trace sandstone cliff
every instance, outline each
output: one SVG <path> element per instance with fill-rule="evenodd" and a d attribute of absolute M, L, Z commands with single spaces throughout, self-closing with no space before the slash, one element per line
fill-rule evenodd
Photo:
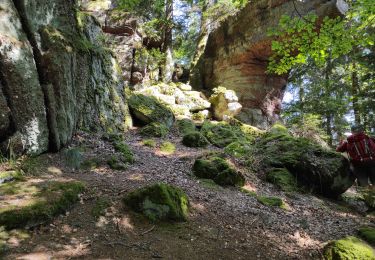
<path fill-rule="evenodd" d="M 38 154 L 48 150 L 57 150 L 69 142 L 77 128 L 93 130 L 124 131 L 131 123 L 122 82 L 120 78 L 121 70 L 111 52 L 102 47 L 103 36 L 99 23 L 92 17 L 86 13 L 77 11 L 77 3 L 73 0 L 2 0 L 0 4 L 0 141 L 2 149 L 18 153 Z"/>
<path fill-rule="evenodd" d="M 279 76 L 266 74 L 267 62 L 271 52 L 271 40 L 267 35 L 268 28 L 276 26 L 280 18 L 284 14 L 293 16 L 306 14 L 312 11 L 321 16 L 338 14 L 336 0 L 320 0 L 302 1 L 280 0 L 259 0 L 250 2 L 239 13 L 223 22 L 220 27 L 210 33 L 206 46 L 197 63 L 193 68 L 191 82 L 194 88 L 200 88 L 210 90 L 219 85 L 236 91 L 243 108 L 239 118 L 243 121 L 259 127 L 265 127 L 277 120 L 284 91 L 287 81 L 287 75 Z M 344 5 L 343 1 L 339 0 L 339 4 Z"/>

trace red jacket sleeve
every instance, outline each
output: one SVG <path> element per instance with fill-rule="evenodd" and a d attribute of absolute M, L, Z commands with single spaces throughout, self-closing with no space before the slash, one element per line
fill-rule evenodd
<path fill-rule="evenodd" d="M 343 152 L 347 151 L 347 141 L 342 141 L 344 142 L 340 142 L 339 146 L 336 148 L 336 152 Z"/>

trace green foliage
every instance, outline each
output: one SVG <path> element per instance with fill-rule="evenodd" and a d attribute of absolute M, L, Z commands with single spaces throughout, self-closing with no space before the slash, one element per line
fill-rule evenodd
<path fill-rule="evenodd" d="M 324 248 L 323 256 L 324 254 L 324 259 L 328 260 L 343 259 L 359 259 L 363 260 L 368 259 L 375 259 L 374 250 L 367 244 L 361 240 L 355 237 L 349 236 L 339 240 L 333 241 L 326 245 Z"/>
<path fill-rule="evenodd" d="M 196 132 L 190 132 L 185 135 L 184 136 L 182 142 L 185 146 L 190 147 L 206 147 L 209 143 L 209 142 L 200 132 L 194 131 Z"/>
<path fill-rule="evenodd" d="M 160 151 L 161 151 L 166 154 L 173 154 L 175 152 L 176 148 L 174 144 L 170 142 L 163 142 L 160 147 Z"/>
<path fill-rule="evenodd" d="M 266 180 L 276 185 L 277 187 L 286 192 L 293 192 L 298 190 L 297 185 L 296 179 L 287 169 L 283 168 L 274 168 L 272 169 L 266 173 Z"/>
<path fill-rule="evenodd" d="M 186 194 L 180 189 L 163 183 L 154 184 L 154 185 L 142 188 L 138 190 L 134 191 L 127 195 L 124 199 L 124 203 L 135 211 L 143 213 L 146 217 L 153 221 L 160 220 L 165 220 L 186 221 L 188 217 L 189 200 Z"/>
<path fill-rule="evenodd" d="M 234 142 L 225 147 L 224 151 L 225 153 L 235 157 L 238 158 L 242 158 L 249 154 L 252 150 L 251 144 L 247 142 L 236 142 L 238 141 Z"/>
<path fill-rule="evenodd" d="M 76 170 L 80 168 L 83 160 L 82 154 L 78 148 L 73 148 L 66 150 L 64 153 L 65 161 L 68 167 L 69 167 Z"/>
<path fill-rule="evenodd" d="M 222 123 L 214 124 L 208 121 L 205 121 L 203 125 L 202 124 L 201 132 L 211 143 L 218 147 L 222 148 L 236 141 L 245 139 L 245 137 L 243 133 L 236 128 L 233 127 L 228 124 L 224 123 Z"/>
<path fill-rule="evenodd" d="M 358 232 L 361 238 L 365 239 L 364 240 L 372 245 L 375 245 L 375 229 L 374 227 L 366 226 L 358 229 Z"/>
<path fill-rule="evenodd" d="M 8 229 L 23 227 L 29 224 L 38 223 L 48 221 L 57 215 L 62 213 L 74 204 L 79 199 L 78 195 L 83 192 L 84 188 L 83 184 L 79 182 L 52 182 L 47 185 L 40 187 L 34 186 L 30 186 L 27 190 L 23 189 L 16 189 L 14 194 L 20 193 L 21 194 L 25 192 L 31 194 L 34 198 L 32 202 L 23 206 L 11 207 L 13 206 L 2 208 L 0 211 L 0 225 L 4 225 Z M 8 193 L 10 186 L 17 186 L 18 183 L 13 183 L 5 186 L 0 187 L 0 194 Z"/>
<path fill-rule="evenodd" d="M 164 137 L 168 134 L 169 130 L 165 125 L 161 123 L 154 122 L 147 125 L 141 129 L 140 134 L 144 135 L 142 136 L 153 137 Z"/>
<path fill-rule="evenodd" d="M 245 194 L 251 197 L 257 197 L 257 196 L 256 192 L 248 190 L 249 189 L 241 188 L 240 191 Z"/>
<path fill-rule="evenodd" d="M 101 216 L 103 216 L 105 213 L 106 207 L 107 209 L 110 205 L 110 201 L 106 198 L 98 198 L 95 202 L 95 204 L 92 209 L 91 211 L 91 215 L 97 219 Z"/>
<path fill-rule="evenodd" d="M 156 147 L 156 141 L 152 139 L 146 139 L 142 141 L 142 142 L 144 146 L 152 147 Z"/>
<path fill-rule="evenodd" d="M 97 158 L 90 158 L 92 159 L 88 159 L 82 162 L 81 167 L 82 169 L 87 170 L 93 170 L 97 168 L 101 163 L 101 162 L 102 161 Z"/>

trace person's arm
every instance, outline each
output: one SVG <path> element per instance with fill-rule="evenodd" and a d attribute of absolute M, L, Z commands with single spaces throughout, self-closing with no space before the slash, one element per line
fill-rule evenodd
<path fill-rule="evenodd" d="M 347 151 L 347 141 L 341 141 L 339 145 L 336 149 L 336 152 L 343 152 Z"/>

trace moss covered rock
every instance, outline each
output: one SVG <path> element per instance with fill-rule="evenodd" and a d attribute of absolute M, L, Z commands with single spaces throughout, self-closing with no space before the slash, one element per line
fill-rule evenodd
<path fill-rule="evenodd" d="M 370 260 L 375 258 L 374 250 L 367 244 L 361 240 L 355 237 L 349 236 L 339 240 L 333 241 L 326 245 L 324 248 L 323 256 L 324 254 L 324 259 L 329 260 L 349 260 L 353 259 L 360 260 Z"/>
<path fill-rule="evenodd" d="M 263 170 L 271 167 L 276 168 L 285 168 L 294 175 L 298 182 L 306 186 L 313 191 L 328 197 L 336 197 L 346 191 L 354 182 L 354 178 L 350 171 L 349 163 L 341 154 L 328 150 L 317 145 L 304 138 L 296 138 L 286 134 L 274 134 L 268 133 L 258 140 L 254 145 L 254 149 L 252 152 L 252 158 L 257 158 L 257 160 L 262 162 L 260 166 Z"/>
<path fill-rule="evenodd" d="M 372 245 L 375 245 L 375 228 L 373 227 L 365 226 L 367 227 L 362 227 L 358 229 L 358 234 L 359 232 L 360 237 Z"/>
<path fill-rule="evenodd" d="M 168 108 L 164 105 L 159 102 L 156 98 L 151 97 L 140 94 L 134 94 L 129 97 L 128 104 L 131 111 L 137 120 L 144 124 L 148 124 L 153 122 L 157 122 L 161 123 L 165 125 L 169 128 L 173 125 L 175 118 L 173 112 Z"/>
<path fill-rule="evenodd" d="M 79 199 L 79 195 L 84 189 L 84 185 L 79 182 L 44 182 L 36 183 L 31 180 L 26 180 L 24 181 L 20 181 L 8 183 L 0 186 L 0 196 L 5 199 L 0 200 L 0 226 L 5 226 L 7 229 L 20 228 L 27 226 L 45 222 L 50 220 L 55 216 L 62 213 L 73 205 Z"/>
<path fill-rule="evenodd" d="M 266 206 L 278 207 L 283 208 L 285 207 L 285 204 L 282 199 L 277 197 L 263 196 L 257 196 L 257 201 Z"/>
<path fill-rule="evenodd" d="M 208 121 L 205 121 L 203 125 L 202 124 L 201 132 L 211 143 L 218 147 L 222 148 L 236 141 L 242 140 L 246 139 L 243 133 L 234 128 L 228 124 L 224 123 L 217 123 L 215 124 Z"/>
<path fill-rule="evenodd" d="M 161 123 L 155 122 L 153 123 L 151 123 L 142 128 L 140 132 L 143 136 L 152 137 L 164 137 L 168 134 L 169 130 L 169 128 L 165 125 Z"/>
<path fill-rule="evenodd" d="M 188 216 L 189 201 L 187 195 L 180 189 L 163 183 L 159 183 L 151 186 L 145 187 L 132 192 L 124 198 L 124 203 L 128 206 L 134 210 L 143 214 L 148 218 L 153 221 L 160 220 L 164 220 L 187 221 Z"/>
<path fill-rule="evenodd" d="M 287 169 L 283 168 L 273 168 L 266 173 L 266 180 L 274 184 L 279 188 L 284 191 L 288 192 L 292 192 L 297 190 L 297 184 L 295 176 L 290 173 Z"/>
<path fill-rule="evenodd" d="M 233 156 L 237 158 L 241 158 L 244 157 L 250 153 L 251 153 L 252 149 L 252 145 L 248 142 L 241 142 L 235 141 L 237 142 L 234 142 L 225 147 L 224 152 L 229 155 Z"/>
<path fill-rule="evenodd" d="M 181 133 L 184 135 L 185 135 L 191 132 L 195 132 L 196 131 L 196 127 L 193 121 L 188 119 L 182 119 L 177 122 L 179 131 Z"/>
<path fill-rule="evenodd" d="M 209 143 L 209 142 L 200 132 L 194 131 L 196 132 L 190 132 L 184 135 L 182 142 L 185 146 L 190 147 L 204 147 L 208 145 Z"/>
<path fill-rule="evenodd" d="M 214 156 L 208 156 L 207 158 L 201 158 L 196 160 L 193 166 L 193 171 L 194 175 L 200 178 L 208 179 L 212 179 L 218 184 L 224 186 L 243 186 L 245 182 L 245 179 L 243 175 L 230 166 L 226 160 L 220 157 Z"/>

